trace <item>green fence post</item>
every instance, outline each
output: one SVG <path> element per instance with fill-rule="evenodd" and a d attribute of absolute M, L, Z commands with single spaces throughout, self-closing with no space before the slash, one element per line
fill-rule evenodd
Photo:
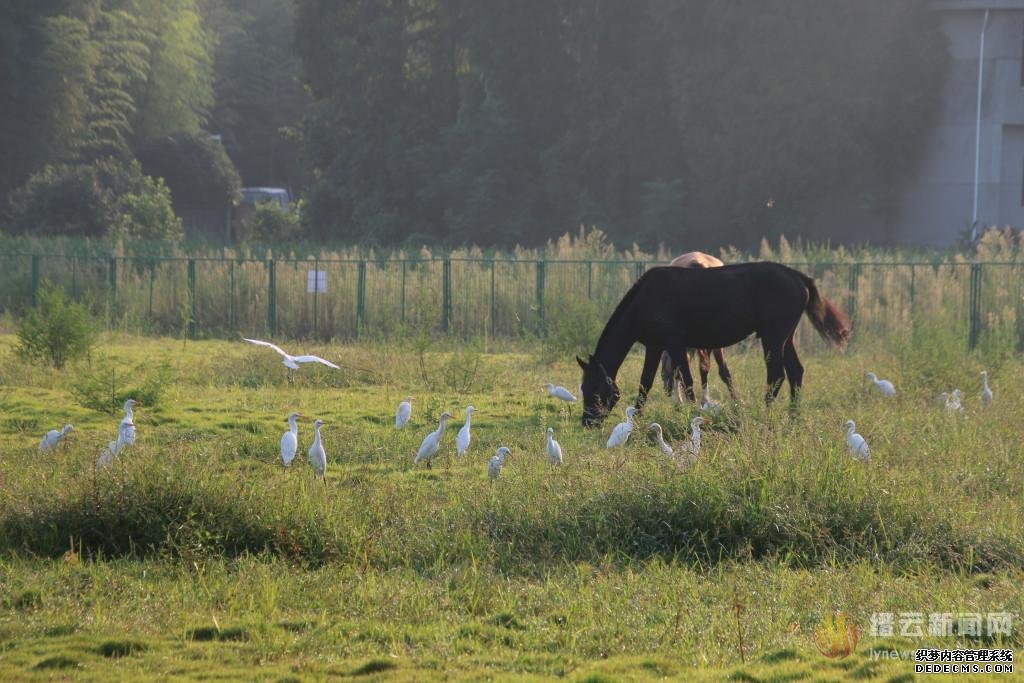
<path fill-rule="evenodd" d="M 108 260 L 109 295 L 108 296 L 109 320 L 110 326 L 113 326 L 116 316 L 117 287 L 117 266 L 116 257 L 110 256 Z"/>
<path fill-rule="evenodd" d="M 447 256 L 443 261 L 443 284 L 442 315 L 442 329 L 446 334 L 449 330 L 452 304 L 451 297 L 451 260 Z"/>
<path fill-rule="evenodd" d="M 317 256 L 314 261 L 313 298 L 313 337 L 316 338 L 318 331 L 318 305 L 319 283 L 319 260 Z"/>
<path fill-rule="evenodd" d="M 976 348 L 980 334 L 981 320 L 980 301 L 981 279 L 982 265 L 977 263 L 971 264 L 970 277 L 970 296 L 968 349 L 972 350 Z"/>
<path fill-rule="evenodd" d="M 78 257 L 73 255 L 72 260 L 72 298 L 76 300 L 78 299 L 77 286 L 77 267 Z"/>
<path fill-rule="evenodd" d="M 229 330 L 233 333 L 236 329 L 235 296 L 235 262 L 233 259 L 230 263 L 229 273 L 230 275 L 229 302 Z"/>
<path fill-rule="evenodd" d="M 536 262 L 536 302 L 538 313 L 538 334 L 543 335 L 545 331 L 544 288 L 545 290 L 546 263 L 543 259 Z"/>
<path fill-rule="evenodd" d="M 496 299 L 496 276 L 495 272 L 496 268 L 494 258 L 490 259 L 491 281 L 490 291 L 491 317 L 491 337 L 493 338 L 496 334 L 496 318 L 497 314 Z"/>
<path fill-rule="evenodd" d="M 366 260 L 360 260 L 358 264 L 357 292 L 356 323 L 356 336 L 361 335 L 365 317 L 365 301 L 366 279 Z"/>
<path fill-rule="evenodd" d="M 400 301 L 401 321 L 404 325 L 406 319 L 405 302 L 406 283 L 407 271 L 407 260 L 402 258 L 402 275 L 401 284 Z"/>
<path fill-rule="evenodd" d="M 645 265 L 643 261 L 639 261 L 635 263 L 635 278 L 638 279 L 643 275 L 645 269 Z"/>
<path fill-rule="evenodd" d="M 149 270 L 150 274 L 148 290 L 148 322 L 152 324 L 153 312 L 153 301 L 155 277 L 155 271 L 156 259 L 152 257 L 149 261 Z"/>
<path fill-rule="evenodd" d="M 911 264 L 910 292 L 910 300 L 911 314 L 913 314 L 913 309 L 915 301 L 915 279 L 916 269 L 914 264 Z"/>
<path fill-rule="evenodd" d="M 40 281 L 40 256 L 34 253 L 31 257 L 31 284 L 32 306 L 35 307 L 37 305 L 39 285 Z"/>
<path fill-rule="evenodd" d="M 188 333 L 190 339 L 195 339 L 196 335 L 196 266 L 195 259 L 190 258 L 187 263 L 187 278 L 189 302 L 189 310 Z"/>
<path fill-rule="evenodd" d="M 856 303 L 861 265 L 859 262 L 851 266 L 849 279 L 847 307 L 848 314 L 851 321 L 855 319 L 856 307 Z"/>
<path fill-rule="evenodd" d="M 268 284 L 268 301 L 267 320 L 269 331 L 272 336 L 276 335 L 277 327 L 276 304 L 276 263 L 272 260 L 267 260 Z"/>

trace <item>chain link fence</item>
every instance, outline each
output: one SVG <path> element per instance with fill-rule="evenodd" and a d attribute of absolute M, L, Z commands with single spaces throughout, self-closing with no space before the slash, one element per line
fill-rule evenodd
<path fill-rule="evenodd" d="M 230 337 L 238 335 L 325 339 L 383 338 L 410 330 L 466 338 L 517 338 L 542 336 L 575 306 L 587 305 L 606 318 L 631 285 L 653 262 L 622 260 L 559 260 L 498 258 L 270 259 L 199 257 L 104 257 L 52 254 L 0 253 L 0 311 L 17 317 L 33 304 L 42 280 L 60 285 L 75 299 L 85 303 L 113 329 L 204 338 Z M 821 292 L 851 315 L 856 338 L 905 334 L 915 320 L 930 319 L 961 333 L 967 348 L 974 348 L 986 333 L 1013 334 L 1019 347 L 1024 337 L 1024 262 L 836 263 L 788 263 L 817 279 Z M 803 324 L 797 338 L 802 348 L 814 348 L 819 342 Z"/>

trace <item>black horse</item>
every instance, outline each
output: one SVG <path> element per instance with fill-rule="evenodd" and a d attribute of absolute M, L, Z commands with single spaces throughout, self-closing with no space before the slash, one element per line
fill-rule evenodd
<path fill-rule="evenodd" d="M 788 377 L 792 401 L 796 400 L 802 383 L 803 369 L 793 345 L 793 336 L 801 315 L 806 312 L 813 326 L 825 339 L 842 348 L 851 334 L 849 322 L 843 311 L 820 295 L 811 277 L 778 263 L 758 262 L 704 269 L 655 267 L 643 274 L 619 303 L 605 327 L 589 362 L 576 357 L 583 372 L 582 390 L 584 405 L 582 420 L 584 426 L 598 425 L 621 397 L 615 376 L 633 344 L 638 342 L 647 347 L 636 406 L 642 408 L 655 376 L 662 349 L 668 351 L 686 386 L 692 386 L 693 380 L 683 354 L 687 348 L 717 349 L 735 344 L 754 333 L 761 339 L 767 370 L 766 403 L 777 397 L 783 379 Z"/>

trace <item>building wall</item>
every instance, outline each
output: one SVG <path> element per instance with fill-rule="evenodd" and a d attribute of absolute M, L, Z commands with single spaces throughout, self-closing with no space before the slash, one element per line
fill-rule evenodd
<path fill-rule="evenodd" d="M 907 187 L 896 219 L 891 228 L 891 241 L 925 246 L 950 246 L 972 226 L 979 43 L 985 8 L 990 10 L 985 49 L 979 166 L 978 224 L 1024 227 L 1024 93 L 1022 83 L 1022 46 L 1024 42 L 1024 0 L 939 0 L 932 6 L 941 16 L 942 27 L 948 36 L 952 61 L 938 124 L 933 129 L 918 171 Z"/>

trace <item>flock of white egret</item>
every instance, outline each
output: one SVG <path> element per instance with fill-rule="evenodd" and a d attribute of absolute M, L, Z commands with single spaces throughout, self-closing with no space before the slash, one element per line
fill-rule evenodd
<path fill-rule="evenodd" d="M 650 424 L 647 430 L 655 432 L 658 447 L 661 453 L 681 467 L 693 461 L 699 454 L 701 446 L 701 425 L 707 419 L 697 415 L 690 421 L 691 439 L 675 447 L 666 442 L 662 426 L 656 422 Z M 139 402 L 129 398 L 124 404 L 124 416 L 118 426 L 117 437 L 104 448 L 97 462 L 97 468 L 111 465 L 125 448 L 134 444 L 136 439 L 133 409 Z M 442 412 L 436 429 L 425 436 L 414 458 L 414 464 L 424 463 L 428 469 L 439 451 L 448 421 L 454 417 L 449 412 Z M 307 453 L 308 459 L 316 474 L 322 480 L 326 479 L 327 458 L 320 429 L 325 423 L 321 418 L 313 422 L 314 440 Z M 298 450 L 298 411 L 287 415 L 288 430 L 281 436 L 280 451 L 282 465 L 290 467 Z M 272 343 L 254 339 L 242 338 L 247 342 L 272 349 L 283 358 L 283 363 L 290 371 L 298 369 L 302 363 L 319 363 L 335 369 L 340 367 L 315 355 L 293 356 Z M 864 437 L 856 431 L 856 423 L 849 419 L 846 423 L 846 445 L 851 456 L 863 462 L 871 462 L 870 449 Z M 631 405 L 625 409 L 625 420 L 613 428 L 606 445 L 609 449 L 624 446 L 633 432 L 636 409 Z M 456 437 L 456 452 L 459 459 L 466 455 L 472 442 L 471 421 L 475 408 L 470 404 L 465 410 L 465 420 Z M 40 440 L 39 449 L 43 453 L 56 449 L 74 428 L 70 423 L 59 429 L 49 430 Z M 563 452 L 560 444 L 554 438 L 554 428 L 547 427 L 546 458 L 551 465 L 558 466 L 563 463 Z M 513 454 L 508 447 L 500 445 L 487 464 L 487 474 L 491 479 L 499 477 L 504 461 Z M 956 388 L 951 393 L 943 392 L 939 397 L 941 404 L 948 413 L 964 413 L 960 389 Z M 395 416 L 395 428 L 400 431 L 408 424 L 413 412 L 413 397 L 409 396 L 398 405 Z M 882 396 L 893 398 L 898 394 L 892 381 L 878 378 L 874 372 L 867 372 L 867 378 Z M 568 404 L 576 403 L 577 399 L 568 388 L 547 382 L 544 386 L 550 396 Z M 705 384 L 700 407 L 702 411 L 714 414 L 721 410 L 722 405 L 711 399 Z M 986 371 L 982 371 L 981 404 L 987 406 L 994 400 Z"/>

